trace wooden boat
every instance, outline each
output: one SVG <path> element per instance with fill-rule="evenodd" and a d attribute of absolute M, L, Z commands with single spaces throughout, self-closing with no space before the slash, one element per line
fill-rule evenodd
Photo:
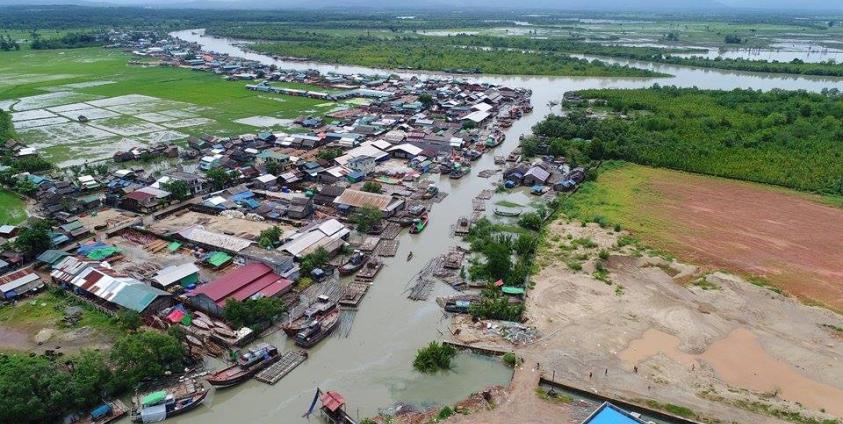
<path fill-rule="evenodd" d="M 86 416 L 72 423 L 76 424 L 107 424 L 118 420 L 128 413 L 128 409 L 121 400 L 118 399 L 111 402 L 106 402 L 96 407 Z"/>
<path fill-rule="evenodd" d="M 339 323 L 340 313 L 340 309 L 334 309 L 326 315 L 314 321 L 296 335 L 295 344 L 300 347 L 305 348 L 311 348 L 328 336 L 335 330 Z"/>
<path fill-rule="evenodd" d="M 456 166 L 450 171 L 449 176 L 449 178 L 454 179 L 459 179 L 468 174 L 470 170 L 471 169 L 465 166 Z"/>
<path fill-rule="evenodd" d="M 421 233 L 427 226 L 429 222 L 429 216 L 425 213 L 422 217 L 415 219 L 413 223 L 410 228 L 410 233 L 415 234 Z"/>
<path fill-rule="evenodd" d="M 132 421 L 147 423 L 161 421 L 191 411 L 200 405 L 205 399 L 208 392 L 201 383 L 196 384 L 192 381 L 186 381 L 170 387 L 143 395 L 135 398 L 131 417 Z"/>
<path fill-rule="evenodd" d="M 302 330 L 314 321 L 319 319 L 336 309 L 336 303 L 332 302 L 326 295 L 320 295 L 304 312 L 302 316 L 286 325 L 282 326 L 283 331 L 290 337 L 294 337 Z"/>
<path fill-rule="evenodd" d="M 376 259 L 371 259 L 373 260 L 368 261 L 361 271 L 360 270 L 356 276 L 356 280 L 367 281 L 372 281 L 383 266 L 382 262 Z"/>
<path fill-rule="evenodd" d="M 437 186 L 433 185 L 429 185 L 426 189 L 424 193 L 422 195 L 422 199 L 426 200 L 435 197 L 439 192 L 439 190 Z"/>
<path fill-rule="evenodd" d="M 214 334 L 215 334 L 222 337 L 227 338 L 235 339 L 237 337 L 235 332 L 228 328 L 216 327 L 212 330 Z"/>
<path fill-rule="evenodd" d="M 212 326 L 209 322 L 206 321 L 199 318 L 198 318 L 191 321 L 191 325 L 192 325 L 202 330 L 210 330 Z"/>
<path fill-rule="evenodd" d="M 507 217 L 515 217 L 519 216 L 523 212 L 519 209 L 513 209 L 497 207 L 494 210 L 495 215 Z"/>
<path fill-rule="evenodd" d="M 345 276 L 353 274 L 363 267 L 370 257 L 369 255 L 363 253 L 359 250 L 355 250 L 347 262 L 344 263 L 339 269 L 339 275 Z"/>
<path fill-rule="evenodd" d="M 268 344 L 262 344 L 256 347 L 248 349 L 246 352 L 239 355 L 236 363 L 230 366 L 209 375 L 207 379 L 210 384 L 219 388 L 231 387 L 247 380 L 263 369 L 277 361 L 280 357 L 279 351 L 275 346 Z"/>
<path fill-rule="evenodd" d="M 408 255 L 406 260 L 408 261 L 412 260 L 413 256 L 413 252 L 411 250 Z"/>

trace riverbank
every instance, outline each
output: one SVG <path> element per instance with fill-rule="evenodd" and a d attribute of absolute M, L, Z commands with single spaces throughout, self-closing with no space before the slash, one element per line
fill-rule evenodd
<path fill-rule="evenodd" d="M 456 319 L 453 330 L 460 329 L 455 339 L 462 343 L 515 351 L 529 367 L 539 363 L 544 373 L 609 396 L 649 405 L 677 405 L 688 411 L 685 416 L 704 421 L 716 419 L 741 422 L 809 422 L 843 416 L 837 401 L 843 394 L 836 360 L 843 352 L 843 342 L 833 327 L 843 325 L 841 317 L 827 310 L 806 306 L 794 300 L 722 272 L 707 273 L 694 266 L 667 259 L 637 244 L 627 244 L 628 233 L 563 219 L 551 223 L 537 262 L 541 267 L 527 298 L 527 325 L 536 326 L 540 338 L 532 344 L 514 346 L 463 318 Z M 589 257 L 578 270 L 557 259 L 569 252 L 569 237 L 574 240 L 585 238 L 593 241 L 593 248 L 579 243 L 575 253 Z M 603 249 L 611 253 L 604 259 L 597 253 Z"/>

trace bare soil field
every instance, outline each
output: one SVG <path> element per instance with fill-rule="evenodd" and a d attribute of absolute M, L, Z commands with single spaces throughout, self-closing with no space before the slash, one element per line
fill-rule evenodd
<path fill-rule="evenodd" d="M 230 218 L 220 215 L 211 215 L 191 211 L 178 215 L 171 215 L 159 221 L 154 222 L 150 227 L 157 232 L 164 233 L 180 231 L 193 225 L 202 225 L 205 229 L 236 236 L 251 240 L 257 240 L 261 232 L 274 226 L 278 226 L 285 232 L 293 230 L 292 227 L 268 221 L 260 222 L 237 218 Z"/>
<path fill-rule="evenodd" d="M 536 342 L 517 347 L 461 316 L 453 325 L 461 330 L 454 338 L 463 343 L 515 351 L 530 367 L 540 363 L 543 376 L 591 391 L 663 409 L 683 411 L 689 417 L 708 422 L 773 423 L 789 421 L 804 422 L 843 418 L 843 368 L 838 365 L 843 352 L 843 318 L 828 309 L 804 305 L 797 300 L 747 282 L 726 272 L 705 272 L 697 267 L 662 258 L 636 245 L 618 246 L 618 240 L 627 233 L 561 220 L 550 224 L 548 241 L 537 259 L 543 267 L 527 297 L 527 325 L 536 326 L 540 337 Z M 578 247 L 575 253 L 589 256 L 579 272 L 557 259 L 567 253 L 561 248 L 568 236 L 593 240 L 596 247 Z M 566 408 L 534 408 L 537 423 L 546 419 L 542 414 L 551 414 L 560 422 L 568 422 Z M 612 253 L 603 263 L 609 274 L 599 280 L 594 273 L 600 248 Z M 496 422 L 479 416 L 460 418 L 459 422 Z M 511 396 L 527 396 L 513 392 L 527 390 L 514 384 Z M 498 413 L 506 415 L 506 403 Z"/>
<path fill-rule="evenodd" d="M 649 244 L 676 254 L 682 259 L 716 269 L 725 268 L 746 275 L 760 276 L 777 286 L 805 300 L 818 303 L 837 310 L 843 310 L 843 209 L 823 203 L 824 198 L 768 186 L 638 166 L 627 166 L 604 173 L 598 181 L 601 190 L 620 188 L 620 193 L 604 191 L 584 200 L 594 206 L 589 213 L 604 215 L 632 230 Z"/>

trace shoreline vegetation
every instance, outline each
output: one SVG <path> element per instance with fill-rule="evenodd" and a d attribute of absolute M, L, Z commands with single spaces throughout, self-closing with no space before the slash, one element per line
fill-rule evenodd
<path fill-rule="evenodd" d="M 821 93 L 775 90 L 768 92 L 749 90 L 716 91 L 690 88 L 660 87 L 656 85 L 651 88 L 626 90 L 622 89 L 587 90 L 568 96 L 564 105 L 571 112 L 565 116 L 550 116 L 534 127 L 534 136 L 521 145 L 527 155 L 550 153 L 576 159 L 623 160 L 639 164 L 768 184 L 827 195 L 843 196 L 843 161 L 829 159 L 843 157 L 843 148 L 838 141 L 843 133 L 843 95 L 836 90 L 825 90 Z"/>

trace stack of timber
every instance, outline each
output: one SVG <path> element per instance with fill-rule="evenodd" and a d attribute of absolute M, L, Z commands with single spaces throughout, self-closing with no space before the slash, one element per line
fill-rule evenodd
<path fill-rule="evenodd" d="M 379 260 L 372 258 L 366 264 L 357 274 L 355 278 L 358 281 L 373 281 L 378 272 L 382 269 L 383 263 Z"/>
<path fill-rule="evenodd" d="M 340 305 L 347 307 L 357 307 L 368 290 L 370 286 L 370 283 L 364 282 L 353 282 L 345 287 L 339 302 Z"/>
<path fill-rule="evenodd" d="M 397 253 L 399 242 L 398 240 L 390 240 L 384 239 L 380 241 L 376 250 L 377 255 L 383 257 L 394 257 Z"/>
<path fill-rule="evenodd" d="M 273 385 L 279 381 L 307 359 L 308 355 L 306 351 L 285 352 L 279 360 L 256 375 L 255 379 L 267 384 Z"/>

